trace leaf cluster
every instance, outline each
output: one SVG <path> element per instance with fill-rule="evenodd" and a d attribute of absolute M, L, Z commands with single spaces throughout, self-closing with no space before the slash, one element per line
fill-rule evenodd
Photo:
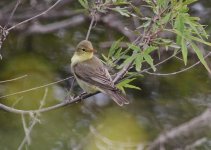
<path fill-rule="evenodd" d="M 131 13 L 128 11 L 128 7 L 127 6 L 131 4 L 129 1 L 125 0 L 103 0 L 105 1 L 101 0 L 97 1 L 94 3 L 89 3 L 88 0 L 79 0 L 79 2 L 84 9 L 87 10 L 92 11 L 94 10 L 100 13 L 104 13 L 104 14 L 108 12 L 108 11 L 112 11 L 117 12 L 123 16 L 130 17 Z"/>
<path fill-rule="evenodd" d="M 145 0 L 142 6 L 135 6 L 132 2 L 124 0 L 105 0 L 99 4 L 95 4 L 93 8 L 95 8 L 99 12 L 106 13 L 110 10 L 118 12 L 120 15 L 132 18 L 134 17 L 142 24 L 134 29 L 133 34 L 138 37 L 136 41 L 131 43 L 132 42 L 126 43 L 127 48 L 122 48 L 120 43 L 125 43 L 123 37 L 113 43 L 108 52 L 108 56 L 103 56 L 107 63 L 111 66 L 117 69 L 121 69 L 128 64 L 132 66 L 129 68 L 134 68 L 135 72 L 134 73 L 128 72 L 129 77 L 121 82 L 118 87 L 124 91 L 124 87 L 128 88 L 132 88 L 139 89 L 130 84 L 135 78 L 133 78 L 135 73 L 141 72 L 144 63 L 151 67 L 152 71 L 156 71 L 156 69 L 152 55 L 152 53 L 157 52 L 160 58 L 160 50 L 165 49 L 166 51 L 170 49 L 174 51 L 175 55 L 178 51 L 182 51 L 182 58 L 185 65 L 187 65 L 188 57 L 188 53 L 192 50 L 196 55 L 208 71 L 211 72 L 205 60 L 204 59 L 203 54 L 198 45 L 203 44 L 211 47 L 211 43 L 207 42 L 208 36 L 205 30 L 205 26 L 199 23 L 200 18 L 190 16 L 189 11 L 189 5 L 195 2 L 197 0 L 155 0 L 157 1 Z M 88 0 L 79 0 L 84 2 L 82 6 L 87 9 Z M 150 13 L 141 12 L 142 8 L 148 9 Z M 176 37 L 172 39 L 172 33 Z M 163 35 L 171 35 L 171 36 L 160 36 Z M 164 34 L 170 32 L 171 34 Z"/>

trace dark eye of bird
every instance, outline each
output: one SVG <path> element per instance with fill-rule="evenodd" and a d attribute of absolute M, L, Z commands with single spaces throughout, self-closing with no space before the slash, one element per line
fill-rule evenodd
<path fill-rule="evenodd" d="M 83 51 L 85 51 L 85 48 L 80 49 Z"/>

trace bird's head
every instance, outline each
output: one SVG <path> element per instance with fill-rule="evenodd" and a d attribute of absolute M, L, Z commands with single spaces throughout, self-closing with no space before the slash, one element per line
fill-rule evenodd
<path fill-rule="evenodd" d="M 79 62 L 83 62 L 84 61 L 92 58 L 94 54 L 95 50 L 94 50 L 91 42 L 86 40 L 81 41 L 78 45 L 77 44 L 76 50 L 71 60 L 72 60 L 73 64 L 75 64 Z"/>
<path fill-rule="evenodd" d="M 94 50 L 91 42 L 86 40 L 81 41 L 79 44 L 78 44 L 76 48 L 76 52 L 82 54 L 87 54 L 95 52 L 95 50 Z"/>

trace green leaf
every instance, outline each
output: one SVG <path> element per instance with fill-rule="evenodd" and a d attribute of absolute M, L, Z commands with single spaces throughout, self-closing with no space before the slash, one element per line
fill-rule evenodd
<path fill-rule="evenodd" d="M 119 47 L 120 43 L 124 38 L 125 37 L 121 37 L 121 38 L 117 40 L 117 41 L 113 43 L 109 50 L 108 56 L 109 58 L 114 55 L 116 49 L 117 50 Z"/>
<path fill-rule="evenodd" d="M 134 78 L 130 79 L 126 79 L 116 85 L 117 88 L 121 90 L 125 93 L 125 92 L 124 88 L 128 88 L 140 90 L 142 89 L 138 87 L 133 85 L 129 84 L 130 83 L 136 79 L 137 78 Z"/>
<path fill-rule="evenodd" d="M 161 19 L 161 24 L 165 24 L 168 23 L 171 17 L 171 13 L 168 13 L 166 16 Z"/>
<path fill-rule="evenodd" d="M 140 10 L 141 9 L 137 7 L 131 4 L 131 5 L 133 9 L 137 15 L 142 16 L 142 14 Z"/>
<path fill-rule="evenodd" d="M 142 55 L 138 55 L 135 60 L 135 63 L 136 71 L 139 72 L 141 71 L 141 68 L 143 60 L 143 56 Z"/>
<path fill-rule="evenodd" d="M 88 9 L 89 8 L 88 1 L 86 0 L 79 0 L 79 3 L 86 9 Z"/>
<path fill-rule="evenodd" d="M 205 40 L 192 36 L 188 36 L 188 38 L 190 38 L 192 40 L 202 43 L 206 45 L 211 46 L 211 43 L 210 42 L 206 42 Z"/>
<path fill-rule="evenodd" d="M 152 52 L 157 49 L 159 48 L 154 46 L 149 46 L 144 50 L 145 51 L 143 52 L 148 54 Z"/>
<path fill-rule="evenodd" d="M 151 56 L 147 54 L 146 54 L 143 56 L 146 61 L 151 67 L 153 70 L 154 71 L 156 71 L 156 69 L 153 63 L 153 60 Z"/>
<path fill-rule="evenodd" d="M 115 58 L 119 58 L 120 57 L 122 53 L 120 52 L 122 52 L 122 48 L 121 47 L 117 49 L 115 54 L 114 55 Z"/>
<path fill-rule="evenodd" d="M 146 22 L 141 25 L 142 26 L 137 27 L 137 29 L 144 28 L 148 27 L 151 23 L 151 20 L 147 20 Z"/>
<path fill-rule="evenodd" d="M 127 64 L 133 62 L 131 61 L 135 61 L 134 60 L 137 56 L 138 55 L 133 55 L 129 57 L 120 65 L 120 69 L 121 68 Z"/>
<path fill-rule="evenodd" d="M 181 47 L 183 58 L 185 65 L 187 65 L 187 58 L 188 52 L 186 42 L 184 38 L 185 37 L 183 37 L 182 36 Z"/>
<path fill-rule="evenodd" d="M 110 8 L 110 9 L 119 13 L 123 16 L 130 17 L 130 13 L 127 9 L 119 7 L 115 7 L 117 8 Z"/>
<path fill-rule="evenodd" d="M 181 32 L 175 29 L 164 29 L 167 31 L 172 32 L 179 35 L 179 36 L 190 39 L 191 40 L 192 40 L 202 43 L 206 45 L 211 46 L 211 43 L 210 42 L 206 42 L 205 40 L 199 38 L 189 35 L 184 36 Z"/>
<path fill-rule="evenodd" d="M 202 52 L 201 52 L 197 46 L 193 43 L 191 43 L 191 45 L 193 49 L 197 55 L 199 59 L 204 66 L 207 70 L 210 74 L 211 72 L 211 71 L 206 62 L 204 59 Z"/>
<path fill-rule="evenodd" d="M 174 28 L 180 32 L 183 33 L 184 31 L 184 25 L 185 27 L 184 22 L 184 17 L 183 19 L 182 15 L 178 15 L 175 21 Z M 180 35 L 177 35 L 176 42 L 179 46 L 181 43 L 181 39 L 182 39 Z"/>
<path fill-rule="evenodd" d="M 131 49 L 138 52 L 141 51 L 140 47 L 133 44 L 127 43 L 127 44 L 129 48 L 130 49 Z"/>
<path fill-rule="evenodd" d="M 108 59 L 103 53 L 102 55 L 103 59 L 106 61 L 108 61 Z"/>
<path fill-rule="evenodd" d="M 127 84 L 123 87 L 128 88 L 134 89 L 141 90 L 141 88 L 130 84 Z"/>

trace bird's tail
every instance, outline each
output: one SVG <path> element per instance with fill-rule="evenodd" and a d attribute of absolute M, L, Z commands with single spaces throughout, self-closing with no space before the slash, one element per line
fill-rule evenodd
<path fill-rule="evenodd" d="M 119 90 L 113 90 L 115 91 L 110 90 L 106 90 L 105 93 L 111 97 L 118 105 L 123 106 L 125 104 L 129 104 L 129 102 L 125 95 L 123 95 L 123 93 Z"/>

